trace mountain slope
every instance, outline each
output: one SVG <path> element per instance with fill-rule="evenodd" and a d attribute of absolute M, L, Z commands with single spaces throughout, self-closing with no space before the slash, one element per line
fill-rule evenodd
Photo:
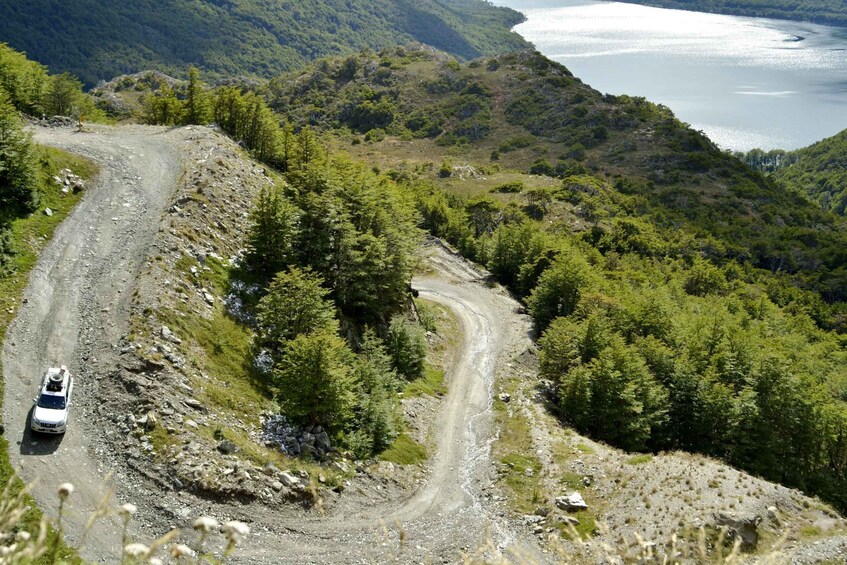
<path fill-rule="evenodd" d="M 819 202 L 823 208 L 841 215 L 847 214 L 847 129 L 831 137 L 820 141 L 808 147 L 786 154 L 785 161 L 789 164 L 776 170 L 773 176 L 790 187 L 806 193 Z"/>
<path fill-rule="evenodd" d="M 574 77 L 566 68 L 533 52 L 510 54 L 462 66 L 436 53 L 400 48 L 377 56 L 365 54 L 356 59 L 323 61 L 302 72 L 282 76 L 269 82 L 267 97 L 271 106 L 298 122 L 367 134 L 365 141 L 388 137 L 375 148 L 367 144 L 354 145 L 351 151 L 362 156 L 378 155 L 384 166 L 431 163 L 445 158 L 563 178 L 588 172 L 606 179 L 628 200 L 624 212 L 631 216 L 645 216 L 664 229 L 684 231 L 700 240 L 703 255 L 719 260 L 733 259 L 773 271 L 804 272 L 805 284 L 826 289 L 831 300 L 845 297 L 839 290 L 847 261 L 847 241 L 838 219 L 794 192 L 784 190 L 773 181 L 717 148 L 708 138 L 679 122 L 668 109 L 636 97 L 603 95 Z"/>
<path fill-rule="evenodd" d="M 425 43 L 465 58 L 527 46 L 526 41 L 508 30 L 522 19 L 520 14 L 507 8 L 496 8 L 480 0 L 351 0 L 312 0 L 305 2 L 290 0 L 141 0 L 129 3 L 114 0 L 35 0 L 28 2 L 1 0 L 0 5 L 0 39 L 56 71 L 71 71 L 89 85 L 116 75 L 149 69 L 181 74 L 190 63 L 219 76 L 271 76 L 321 56 L 414 41 Z"/>

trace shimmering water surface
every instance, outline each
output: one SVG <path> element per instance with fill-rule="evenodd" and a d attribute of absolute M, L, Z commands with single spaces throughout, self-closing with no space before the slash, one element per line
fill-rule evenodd
<path fill-rule="evenodd" d="M 654 8 L 613 2 L 585 0 L 497 0 L 493 3 L 522 11 L 529 19 L 515 29 L 547 56 L 566 65 L 575 75 L 602 92 L 643 96 L 671 108 L 680 119 L 705 132 L 722 147 L 740 150 L 802 147 L 847 128 L 847 29 L 789 21 L 716 15 Z"/>

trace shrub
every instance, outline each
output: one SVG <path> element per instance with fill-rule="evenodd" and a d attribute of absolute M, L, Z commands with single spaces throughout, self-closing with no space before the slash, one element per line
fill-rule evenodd
<path fill-rule="evenodd" d="M 388 353 L 391 359 L 392 368 L 399 374 L 409 380 L 417 379 L 423 375 L 427 348 L 427 344 L 423 328 L 402 315 L 397 315 L 391 318 L 386 341 Z"/>

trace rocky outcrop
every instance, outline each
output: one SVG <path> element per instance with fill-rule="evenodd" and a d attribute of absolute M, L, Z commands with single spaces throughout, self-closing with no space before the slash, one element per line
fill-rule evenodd
<path fill-rule="evenodd" d="M 750 512 L 738 512 L 718 511 L 714 517 L 714 523 L 716 527 L 722 527 L 726 528 L 727 536 L 731 539 L 741 539 L 741 551 L 751 551 L 755 550 L 758 542 L 758 527 L 762 520 L 760 515 Z"/>

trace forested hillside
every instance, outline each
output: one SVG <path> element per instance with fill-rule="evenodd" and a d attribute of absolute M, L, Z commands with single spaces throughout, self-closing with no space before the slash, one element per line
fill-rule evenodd
<path fill-rule="evenodd" d="M 808 147 L 785 154 L 782 165 L 773 172 L 773 177 L 787 186 L 805 193 L 820 203 L 823 208 L 841 215 L 847 214 L 847 129 L 834 136 L 823 140 Z"/>
<path fill-rule="evenodd" d="M 635 98 L 602 96 L 571 76 L 567 69 L 533 53 L 518 53 L 460 65 L 449 57 L 415 49 L 393 49 L 376 56 L 368 54 L 320 62 L 305 72 L 273 80 L 265 93 L 271 105 L 297 125 L 278 127 L 261 99 L 229 89 L 218 90 L 213 105 L 223 126 L 265 161 L 290 171 L 294 130 L 313 123 L 331 133 L 355 155 L 371 162 L 415 201 L 424 229 L 455 244 L 465 255 L 481 263 L 526 303 L 540 337 L 541 369 L 554 410 L 563 421 L 592 436 L 629 450 L 690 450 L 718 457 L 761 476 L 820 495 L 847 508 L 847 371 L 847 318 L 843 290 L 845 235 L 841 221 L 751 169 L 675 119 L 667 109 Z M 257 120 L 225 121 L 230 107 L 253 108 L 263 134 L 239 127 Z"/>
<path fill-rule="evenodd" d="M 812 2 L 802 2 L 798 0 L 625 0 L 628 2 L 666 8 L 754 17 L 761 17 L 805 21 L 838 26 L 847 26 L 847 4 L 839 0 L 816 0 Z"/>
<path fill-rule="evenodd" d="M 526 47 L 526 41 L 508 30 L 521 20 L 521 15 L 510 9 L 494 7 L 481 0 L 314 0 L 306 1 L 284 0 L 269 1 L 249 0 L 179 0 L 122 2 L 118 0 L 36 0 L 25 2 L 2 0 L 0 4 L 0 39 L 56 71 L 73 73 L 89 85 L 122 74 L 151 69 L 180 75 L 191 63 L 218 77 L 246 76 L 268 77 L 322 56 L 418 41 L 465 58 Z"/>

